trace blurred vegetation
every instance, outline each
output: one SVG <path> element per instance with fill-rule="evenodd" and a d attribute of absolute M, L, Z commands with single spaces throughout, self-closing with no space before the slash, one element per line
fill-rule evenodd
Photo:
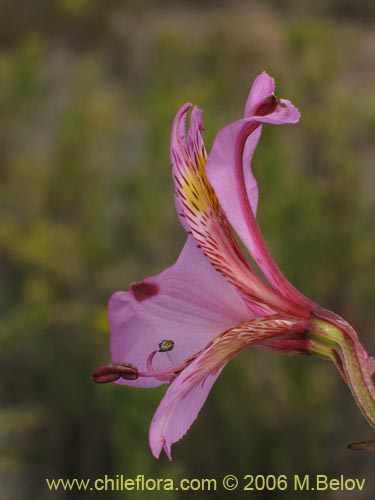
<path fill-rule="evenodd" d="M 152 459 L 147 443 L 148 425 L 165 388 L 141 391 L 113 386 L 94 387 L 89 376 L 94 367 L 109 361 L 106 303 L 110 294 L 173 263 L 185 238 L 174 211 L 168 152 L 171 121 L 178 107 L 189 100 L 203 108 L 208 147 L 220 127 L 241 116 L 251 80 L 264 68 L 278 79 L 278 95 L 293 99 L 302 112 L 301 124 L 293 127 L 266 127 L 253 164 L 261 190 L 259 220 L 275 258 L 292 282 L 315 300 L 341 314 L 357 328 L 365 346 L 374 354 L 374 172 L 370 163 L 374 110 L 371 19 L 373 3 L 368 1 L 199 1 L 89 0 L 0 1 L 0 270 L 0 404 L 0 487 L 4 500 L 81 498 L 80 493 L 48 493 L 43 479 L 47 477 L 94 477 L 119 474 L 158 477 L 220 477 L 226 474 L 265 473 L 269 474 L 320 473 L 364 477 L 374 485 L 369 455 L 346 451 L 345 443 L 370 437 L 370 431 L 333 366 L 312 359 L 286 358 L 255 350 L 244 353 L 227 367 L 188 436 L 174 448 L 174 461 Z M 159 498 L 189 499 L 189 494 L 160 492 Z M 127 493 L 125 498 L 142 498 L 142 493 Z M 211 498 L 209 493 L 195 493 L 194 498 Z M 125 495 L 106 492 L 107 500 Z M 277 498 L 289 498 L 289 492 L 280 492 Z M 312 491 L 303 498 L 318 498 Z"/>

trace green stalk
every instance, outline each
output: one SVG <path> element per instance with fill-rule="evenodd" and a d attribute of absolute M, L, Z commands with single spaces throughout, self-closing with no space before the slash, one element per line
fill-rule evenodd
<path fill-rule="evenodd" d="M 311 343 L 310 353 L 325 359 L 331 360 L 335 363 L 343 377 L 349 386 L 356 401 L 363 414 L 373 428 L 375 428 L 375 388 L 373 379 L 372 379 L 370 358 L 368 358 L 353 329 L 349 334 L 348 329 L 342 330 L 328 321 L 317 318 L 312 320 L 310 330 L 307 336 Z"/>

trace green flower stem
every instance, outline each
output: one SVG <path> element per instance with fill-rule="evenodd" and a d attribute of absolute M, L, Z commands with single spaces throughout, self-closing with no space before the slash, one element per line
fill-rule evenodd
<path fill-rule="evenodd" d="M 356 336 L 350 335 L 328 321 L 316 318 L 311 321 L 311 328 L 307 336 L 311 343 L 310 353 L 318 356 L 324 359 L 332 360 L 336 365 L 350 388 L 355 399 L 363 414 L 374 429 L 375 427 L 375 389 L 374 382 L 372 378 L 370 360 L 367 356 L 365 351 Z"/>

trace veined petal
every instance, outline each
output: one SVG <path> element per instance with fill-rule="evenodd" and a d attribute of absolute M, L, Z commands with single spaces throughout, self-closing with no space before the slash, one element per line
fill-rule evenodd
<path fill-rule="evenodd" d="M 237 121 L 225 127 L 218 133 L 211 151 L 207 159 L 205 170 L 209 182 L 213 188 L 221 206 L 226 216 L 271 285 L 284 298 L 310 311 L 317 305 L 305 297 L 293 287 L 283 275 L 270 254 L 265 243 L 255 218 L 256 208 L 258 197 L 255 180 L 251 172 L 251 159 L 261 134 L 261 124 L 265 122 L 277 124 L 294 123 L 299 120 L 299 112 L 288 100 L 277 101 L 274 95 L 264 96 L 274 87 L 273 80 L 267 75 L 263 73 L 256 80 L 250 92 L 246 109 L 247 114 L 252 112 L 256 114 Z M 265 85 L 263 92 L 260 86 L 263 81 Z"/>
<path fill-rule="evenodd" d="M 196 129 L 196 133 L 190 132 L 190 136 L 197 135 L 200 148 L 196 152 L 192 152 L 193 143 L 191 139 L 187 142 L 185 131 L 186 113 L 194 106 L 190 103 L 186 103 L 177 113 L 173 122 L 171 140 L 170 156 L 175 185 L 175 207 L 181 223 L 186 231 L 189 232 L 189 224 L 186 222 L 183 208 L 180 201 L 179 189 L 181 181 L 181 174 L 184 165 L 188 162 L 195 162 L 198 164 L 206 159 L 207 156 L 200 132 L 204 128 L 202 123 L 196 123 L 200 116 L 200 110 L 194 107 L 194 114 Z M 190 117 L 193 119 L 193 112 Z M 195 167 L 199 169 L 200 166 Z"/>
<path fill-rule="evenodd" d="M 200 113 L 197 107 L 192 110 L 189 130 L 187 139 L 183 133 L 186 114 L 192 105 L 187 104 L 177 113 L 173 126 L 171 146 L 171 156 L 173 175 L 175 182 L 176 206 L 185 229 L 192 233 L 199 246 L 215 268 L 232 284 L 236 287 L 253 312 L 268 314 L 279 311 L 300 315 L 300 309 L 269 288 L 259 277 L 250 266 L 243 255 L 231 231 L 229 224 L 216 195 L 206 177 L 205 169 L 206 155 L 201 135 L 202 125 Z M 256 191 L 256 185 L 251 173 L 245 178 L 250 192 Z M 249 141 L 244 155 L 250 156 L 256 145 L 253 141 Z"/>
<path fill-rule="evenodd" d="M 155 457 L 159 457 L 162 448 L 166 453 L 171 460 L 171 445 L 181 439 L 186 433 L 197 416 L 205 401 L 214 383 L 227 362 L 250 345 L 260 343 L 264 340 L 279 337 L 306 333 L 308 326 L 308 322 L 277 315 L 260 318 L 240 324 L 216 337 L 180 374 L 170 385 L 153 418 L 150 428 L 149 438 L 151 450 Z"/>
<path fill-rule="evenodd" d="M 111 351 L 113 363 L 125 362 L 137 366 L 140 371 L 147 371 L 147 359 L 151 352 L 157 351 L 162 340 L 172 340 L 174 344 L 173 349 L 167 352 L 156 353 L 153 362 L 154 368 L 160 370 L 179 363 L 197 352 L 222 331 L 252 316 L 235 289 L 213 268 L 207 258 L 197 247 L 193 237 L 189 236 L 176 264 L 156 276 L 133 285 L 129 292 L 117 292 L 111 298 L 109 304 L 109 317 L 111 329 Z M 140 387 L 150 387 L 160 385 L 161 381 L 155 378 L 150 377 L 133 380 L 119 379 L 116 383 Z"/>

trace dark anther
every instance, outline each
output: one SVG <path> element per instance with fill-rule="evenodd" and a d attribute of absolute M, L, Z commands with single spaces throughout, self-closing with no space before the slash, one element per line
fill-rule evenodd
<path fill-rule="evenodd" d="M 94 382 L 99 383 L 106 383 L 113 382 L 121 378 L 128 380 L 136 380 L 138 377 L 138 368 L 135 366 L 128 363 L 112 363 L 114 364 L 105 365 L 98 368 L 92 373 L 91 377 Z"/>
<path fill-rule="evenodd" d="M 370 440 L 368 441 L 360 442 L 348 444 L 347 447 L 352 450 L 360 451 L 364 451 L 375 452 L 375 440 Z"/>
<path fill-rule="evenodd" d="M 159 344 L 159 352 L 167 352 L 172 350 L 174 346 L 174 341 L 172 340 L 162 340 Z"/>

